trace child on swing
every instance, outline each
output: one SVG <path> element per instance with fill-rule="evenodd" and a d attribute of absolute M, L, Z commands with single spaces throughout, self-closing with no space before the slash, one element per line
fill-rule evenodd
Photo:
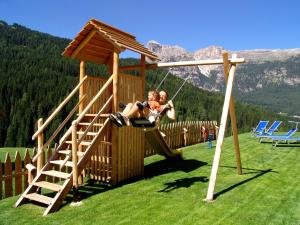
<path fill-rule="evenodd" d="M 159 96 L 160 98 L 158 91 L 154 90 L 152 90 L 148 92 L 148 98 L 147 102 L 141 103 L 142 102 L 128 103 L 122 113 L 120 112 L 110 114 L 109 118 L 118 126 L 126 125 L 130 125 L 129 120 L 130 118 L 141 117 L 148 117 L 150 113 L 159 113 L 162 108 L 162 107 L 159 102 Z"/>

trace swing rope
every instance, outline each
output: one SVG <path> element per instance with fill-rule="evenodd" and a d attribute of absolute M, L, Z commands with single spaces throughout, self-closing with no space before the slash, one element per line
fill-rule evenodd
<path fill-rule="evenodd" d="M 163 79 L 156 88 L 155 90 L 158 90 L 165 80 L 169 74 L 170 72 L 170 70 L 169 70 L 166 75 L 165 75 Z"/>

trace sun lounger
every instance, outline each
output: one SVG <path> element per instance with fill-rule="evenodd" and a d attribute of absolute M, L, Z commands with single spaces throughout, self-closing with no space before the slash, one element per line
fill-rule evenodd
<path fill-rule="evenodd" d="M 294 142 L 292 143 L 296 142 L 296 143 L 300 142 L 300 137 L 286 137 L 284 138 L 280 137 L 282 138 L 277 137 L 273 137 L 272 140 L 273 146 L 277 147 L 276 146 L 280 143 L 283 142 L 287 144 L 291 144 L 289 143 Z"/>
<path fill-rule="evenodd" d="M 263 137 L 271 135 L 273 135 L 274 132 L 278 131 L 278 128 L 282 122 L 283 121 L 274 121 L 274 123 L 267 129 L 263 132 L 259 134 L 256 134 L 256 137 Z"/>
<path fill-rule="evenodd" d="M 269 122 L 270 121 L 260 121 L 255 129 L 254 127 L 251 132 L 255 135 L 256 134 L 262 134 L 265 130 Z"/>
<path fill-rule="evenodd" d="M 282 139 L 289 138 L 294 134 L 296 133 L 298 129 L 297 128 L 293 128 L 285 134 L 277 135 L 262 135 L 258 136 L 258 135 L 256 136 L 260 138 L 260 142 L 263 141 L 261 140 L 265 138 L 268 139 Z"/>

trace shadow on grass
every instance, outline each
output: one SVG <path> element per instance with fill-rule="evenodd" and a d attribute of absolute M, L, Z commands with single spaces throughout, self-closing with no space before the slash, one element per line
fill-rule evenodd
<path fill-rule="evenodd" d="M 278 143 L 277 146 L 273 146 L 273 149 L 279 148 L 294 147 L 300 147 L 300 144 L 298 143 L 299 144 L 295 143 L 288 144 L 284 143 Z"/>
<path fill-rule="evenodd" d="M 122 186 L 127 184 L 136 182 L 140 180 L 150 178 L 164 174 L 173 172 L 178 171 L 183 171 L 187 173 L 207 164 L 208 163 L 196 160 L 178 160 L 174 161 L 165 159 L 167 160 L 162 160 L 145 166 L 144 172 L 145 176 L 140 176 L 128 179 L 114 186 L 110 186 L 106 184 L 90 181 L 84 184 L 83 186 L 79 187 L 79 200 L 87 199 L 91 196 L 105 192 Z M 61 205 L 63 206 L 72 202 L 73 200 L 73 193 L 74 192 L 70 191 L 66 198 L 64 203 Z M 194 178 L 194 180 L 186 181 L 186 182 L 191 184 L 205 178 Z"/>
<path fill-rule="evenodd" d="M 173 182 L 170 182 L 163 184 L 167 186 L 162 190 L 158 191 L 159 192 L 169 192 L 179 188 L 187 188 L 191 187 L 194 183 L 199 182 L 208 182 L 208 178 L 203 176 L 199 176 L 201 177 L 196 177 L 188 178 L 178 179 Z"/>
<path fill-rule="evenodd" d="M 151 178 L 155 176 L 158 176 L 163 174 L 170 173 L 178 171 L 182 171 L 187 173 L 192 171 L 200 167 L 207 165 L 207 163 L 205 162 L 200 161 L 192 159 L 187 160 L 183 160 L 171 161 L 166 159 L 164 160 L 158 161 L 145 166 L 144 169 L 145 178 Z"/>
<path fill-rule="evenodd" d="M 229 187 L 221 191 L 214 194 L 214 199 L 218 198 L 219 196 L 228 192 L 244 184 L 249 182 L 250 181 L 260 177 L 266 174 L 271 172 L 275 173 L 279 173 L 271 169 L 261 170 L 254 169 L 244 168 L 242 169 L 253 170 L 257 172 L 248 172 L 251 173 L 257 173 L 256 175 L 240 182 Z M 235 168 L 237 167 L 222 166 L 225 167 L 231 168 Z M 248 173 L 243 173 L 246 174 Z"/>
<path fill-rule="evenodd" d="M 97 182 L 89 181 L 88 182 L 84 184 L 85 185 L 79 187 L 79 193 L 78 200 L 80 201 L 84 199 L 86 199 L 90 197 L 107 191 L 113 189 L 117 187 L 118 186 L 115 186 L 113 187 L 106 184 L 101 183 Z M 60 206 L 63 206 L 72 202 L 73 200 L 73 191 L 71 188 L 71 190 L 65 199 L 65 202 Z"/>

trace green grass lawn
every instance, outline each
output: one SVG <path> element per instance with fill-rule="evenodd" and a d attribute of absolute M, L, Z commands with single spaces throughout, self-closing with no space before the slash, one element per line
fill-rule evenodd
<path fill-rule="evenodd" d="M 232 137 L 225 139 L 215 192 L 217 197 L 213 203 L 207 203 L 203 201 L 206 196 L 214 150 L 209 150 L 205 143 L 184 148 L 184 161 L 176 162 L 169 162 L 160 156 L 153 156 L 145 159 L 145 177 L 111 188 L 97 184 L 81 187 L 82 205 L 77 207 L 70 206 L 71 194 L 66 201 L 58 211 L 45 217 L 41 216 L 45 208 L 31 204 L 26 204 L 16 209 L 12 207 L 18 197 L 9 198 L 0 201 L 0 224 L 101 224 L 110 225 L 122 224 L 135 225 L 180 224 L 184 225 L 205 224 L 243 225 L 284 224 L 292 225 L 300 223 L 300 162 L 300 146 L 292 145 L 288 147 L 278 147 L 274 150 L 269 143 L 260 144 L 248 134 L 243 134 L 239 136 L 243 169 L 244 175 L 237 175 L 236 171 Z"/>

